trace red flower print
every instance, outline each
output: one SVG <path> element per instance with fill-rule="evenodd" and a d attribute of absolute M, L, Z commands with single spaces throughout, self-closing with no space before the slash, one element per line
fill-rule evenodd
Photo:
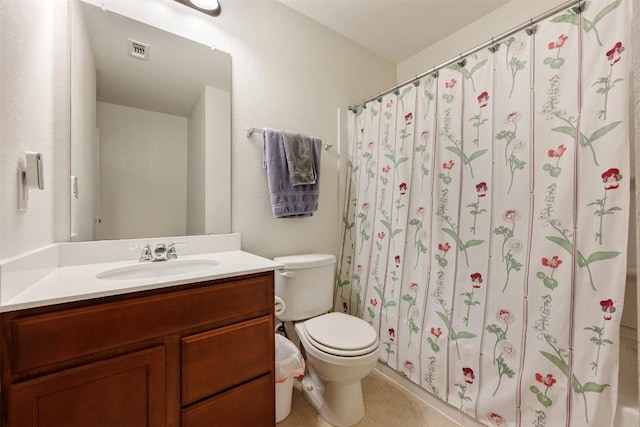
<path fill-rule="evenodd" d="M 396 255 L 394 259 L 395 261 L 396 267 L 398 267 L 401 261 L 401 257 L 398 255 Z"/>
<path fill-rule="evenodd" d="M 420 138 L 426 141 L 429 137 L 430 136 L 430 132 L 427 130 L 423 131 L 422 132 L 420 137 L 422 137 Z"/>
<path fill-rule="evenodd" d="M 559 145 L 557 149 L 555 150 L 552 149 L 548 150 L 548 157 L 553 158 L 560 158 L 565 153 L 566 149 L 565 145 Z"/>
<path fill-rule="evenodd" d="M 412 373 L 415 371 L 415 367 L 413 363 L 411 361 L 407 360 L 405 360 L 403 364 L 404 369 L 409 372 Z"/>
<path fill-rule="evenodd" d="M 548 388 L 552 387 L 556 382 L 557 381 L 553 376 L 552 374 L 547 374 L 547 375 L 543 377 L 540 373 L 535 373 L 535 377 L 537 381 L 543 384 Z"/>
<path fill-rule="evenodd" d="M 473 289 L 474 288 L 480 288 L 483 281 L 481 273 L 480 273 L 477 272 L 470 275 L 472 282 Z"/>
<path fill-rule="evenodd" d="M 610 168 L 605 172 L 601 175 L 604 185 L 605 190 L 617 189 L 619 185 L 619 181 L 622 179 L 622 175 L 619 173 L 619 169 L 615 168 Z"/>
<path fill-rule="evenodd" d="M 455 85 L 457 82 L 458 81 L 454 78 L 449 81 L 450 82 L 445 82 L 445 87 L 448 89 L 452 89 Z"/>
<path fill-rule="evenodd" d="M 414 282 L 412 282 L 409 287 L 410 291 L 416 293 L 417 293 L 419 287 L 418 283 Z"/>
<path fill-rule="evenodd" d="M 445 169 L 451 170 L 454 167 L 455 163 L 451 160 L 447 163 L 443 163 L 442 167 Z"/>
<path fill-rule="evenodd" d="M 608 60 L 610 61 L 610 65 L 612 66 L 616 64 L 621 58 L 620 54 L 624 51 L 624 48 L 621 42 L 617 42 L 611 50 L 607 51 L 606 55 Z"/>
<path fill-rule="evenodd" d="M 403 182 L 399 186 L 400 195 L 402 195 L 406 194 L 407 188 L 407 184 Z"/>
<path fill-rule="evenodd" d="M 505 119 L 505 123 L 509 124 L 512 123 L 517 123 L 520 119 L 522 115 L 520 112 L 516 111 L 509 113 Z"/>
<path fill-rule="evenodd" d="M 440 251 L 447 252 L 449 251 L 451 247 L 449 243 L 448 242 L 443 244 L 438 244 L 438 248 Z"/>
<path fill-rule="evenodd" d="M 425 213 L 425 208 L 423 207 L 419 207 L 416 212 L 418 214 L 416 215 L 423 216 Z"/>
<path fill-rule="evenodd" d="M 509 209 L 503 213 L 503 219 L 507 222 L 515 222 L 520 219 L 520 214 L 517 210 L 513 209 Z"/>
<path fill-rule="evenodd" d="M 486 182 L 480 182 L 480 183 L 476 185 L 477 196 L 480 197 L 485 197 L 488 188 Z"/>
<path fill-rule="evenodd" d="M 441 328 L 438 327 L 438 328 L 431 327 L 430 331 L 432 335 L 433 335 L 437 338 L 438 338 L 442 335 L 442 331 Z"/>
<path fill-rule="evenodd" d="M 482 108 L 486 107 L 488 104 L 489 97 L 488 92 L 485 91 L 480 94 L 477 99 L 479 104 L 479 107 Z"/>
<path fill-rule="evenodd" d="M 377 299 L 374 298 L 370 300 L 371 305 L 374 307 L 376 307 L 378 303 Z"/>
<path fill-rule="evenodd" d="M 387 165 L 383 167 L 382 170 L 384 173 L 388 173 L 389 172 L 391 168 L 390 165 Z"/>
<path fill-rule="evenodd" d="M 372 141 L 370 142 L 369 142 L 367 146 L 368 150 L 371 150 L 369 151 L 373 150 L 374 146 L 374 142 Z"/>
<path fill-rule="evenodd" d="M 564 46 L 565 42 L 568 40 L 568 36 L 564 35 L 566 34 L 561 34 L 556 42 L 552 42 L 548 44 L 548 50 L 552 50 L 556 48 L 558 49 Z"/>
<path fill-rule="evenodd" d="M 395 332 L 394 328 L 389 328 L 388 330 L 390 342 L 394 342 L 395 338 Z"/>
<path fill-rule="evenodd" d="M 405 121 L 407 126 L 411 124 L 413 118 L 413 114 L 410 112 L 404 116 Z"/>
<path fill-rule="evenodd" d="M 507 421 L 506 420 L 503 416 L 499 414 L 494 412 L 487 413 L 487 417 L 492 424 L 498 427 L 503 427 L 507 425 Z"/>
<path fill-rule="evenodd" d="M 362 204 L 362 210 L 366 211 L 368 210 L 370 205 L 368 204 L 370 203 L 366 203 L 366 202 Z"/>
<path fill-rule="evenodd" d="M 381 231 L 378 234 L 378 238 L 380 239 L 384 239 L 385 235 L 386 236 L 385 232 Z"/>
<path fill-rule="evenodd" d="M 551 269 L 556 269 L 562 264 L 562 260 L 557 256 L 554 256 L 550 259 L 546 258 L 542 258 L 541 262 L 543 266 L 553 268 Z"/>
<path fill-rule="evenodd" d="M 500 309 L 496 312 L 496 316 L 497 320 L 504 324 L 509 324 L 513 322 L 514 321 L 514 317 L 513 313 L 509 310 L 505 309 Z"/>
<path fill-rule="evenodd" d="M 616 311 L 616 309 L 613 304 L 614 304 L 612 299 L 608 299 L 606 300 L 600 301 L 601 308 L 604 313 L 604 319 L 607 320 L 611 320 L 612 316 L 610 315 Z"/>
<path fill-rule="evenodd" d="M 394 101 L 392 99 L 388 101 L 386 105 L 387 108 L 391 108 L 393 105 Z"/>
<path fill-rule="evenodd" d="M 360 274 L 361 273 L 363 268 L 362 265 L 357 265 L 357 270 Z"/>
<path fill-rule="evenodd" d="M 364 128 L 361 128 L 360 131 L 362 135 L 364 132 Z"/>
<path fill-rule="evenodd" d="M 469 384 L 473 384 L 473 380 L 475 379 L 474 371 L 471 368 L 467 367 L 463 367 L 462 369 L 464 377 L 465 377 L 465 382 Z"/>

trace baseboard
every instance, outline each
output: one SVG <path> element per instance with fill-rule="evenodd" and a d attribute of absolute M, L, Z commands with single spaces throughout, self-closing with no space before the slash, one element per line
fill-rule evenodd
<path fill-rule="evenodd" d="M 450 405 L 444 402 L 401 375 L 382 362 L 378 362 L 375 369 L 389 380 L 395 383 L 406 391 L 425 403 L 429 407 L 438 412 L 443 416 L 452 421 L 452 426 L 477 427 L 486 427 L 486 426 Z"/>

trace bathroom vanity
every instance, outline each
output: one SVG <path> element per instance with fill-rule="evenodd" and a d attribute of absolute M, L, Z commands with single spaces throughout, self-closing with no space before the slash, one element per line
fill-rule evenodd
<path fill-rule="evenodd" d="M 257 272 L 197 280 L 171 281 L 156 288 L 28 308 L 6 311 L 0 314 L 1 414 L 3 427 L 61 426 L 68 427 L 146 427 L 273 426 L 275 419 L 274 371 L 274 279 L 272 266 Z M 226 254 L 219 254 L 222 266 Z M 239 258 L 232 252 L 229 258 Z"/>

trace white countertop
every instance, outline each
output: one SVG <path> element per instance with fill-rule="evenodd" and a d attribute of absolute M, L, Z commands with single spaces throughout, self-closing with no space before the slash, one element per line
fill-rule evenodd
<path fill-rule="evenodd" d="M 55 304 L 162 288 L 204 281 L 275 270 L 282 265 L 270 260 L 245 252 L 237 250 L 233 251 L 186 256 L 179 259 L 215 260 L 220 264 L 207 270 L 191 273 L 167 276 L 156 278 L 115 280 L 105 279 L 97 279 L 96 275 L 107 270 L 139 264 L 138 261 L 115 262 L 95 264 L 90 264 L 62 267 L 56 269 L 8 301 L 0 305 L 0 312 L 4 312 Z M 170 263 L 171 261 L 158 261 Z"/>
<path fill-rule="evenodd" d="M 59 258 L 68 257 L 69 247 L 74 251 L 86 251 L 87 246 L 72 245 L 64 249 L 66 255 L 59 255 L 59 247 L 53 245 L 18 259 L 14 259 L 1 265 L 4 283 L 0 283 L 2 294 L 0 301 L 0 312 L 5 312 L 129 293 L 181 285 L 275 270 L 283 265 L 268 259 L 239 250 L 239 237 L 232 235 L 224 235 L 216 240 L 230 240 L 235 243 L 226 246 L 231 250 L 225 250 L 211 245 L 212 238 L 208 237 L 210 252 L 188 253 L 184 255 L 179 255 L 178 262 L 184 260 L 214 260 L 218 265 L 200 271 L 140 279 L 98 279 L 95 275 L 110 270 L 125 267 L 142 265 L 138 260 L 131 260 L 130 253 L 127 260 L 116 260 L 105 257 L 110 262 L 98 262 L 86 259 L 83 263 L 60 262 Z M 34 258 L 40 261 L 42 265 L 34 266 Z M 170 263 L 175 261 L 169 260 L 155 263 Z M 196 246 L 192 238 L 191 248 Z M 79 254 L 72 257 L 78 260 Z"/>

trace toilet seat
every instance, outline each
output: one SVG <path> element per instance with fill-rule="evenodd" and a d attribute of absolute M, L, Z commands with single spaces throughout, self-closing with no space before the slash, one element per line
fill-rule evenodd
<path fill-rule="evenodd" d="M 371 325 L 359 318 L 342 313 L 332 312 L 307 320 L 301 325 L 304 333 L 309 343 L 319 350 L 333 355 L 345 357 L 353 357 L 365 355 L 375 351 L 379 344 L 377 335 L 374 328 Z"/>

